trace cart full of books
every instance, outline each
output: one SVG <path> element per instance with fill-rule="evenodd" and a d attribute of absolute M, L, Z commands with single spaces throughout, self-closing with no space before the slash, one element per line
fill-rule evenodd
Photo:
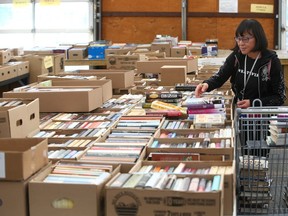
<path fill-rule="evenodd" d="M 237 185 L 237 215 L 288 215 L 288 107 L 252 107 L 247 109 L 236 109 L 235 124 L 236 134 L 235 138 L 236 148 L 236 165 Z"/>

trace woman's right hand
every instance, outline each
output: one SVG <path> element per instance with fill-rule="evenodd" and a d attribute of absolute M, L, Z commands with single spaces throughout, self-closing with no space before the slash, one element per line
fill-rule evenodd
<path fill-rule="evenodd" d="M 198 84 L 195 90 L 195 97 L 199 97 L 205 92 L 206 92 L 209 86 L 207 83 L 200 83 L 202 84 Z"/>

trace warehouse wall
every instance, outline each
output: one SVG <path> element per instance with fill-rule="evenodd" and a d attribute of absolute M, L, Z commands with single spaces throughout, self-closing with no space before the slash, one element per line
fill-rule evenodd
<path fill-rule="evenodd" d="M 156 34 L 165 34 L 173 36 L 178 36 L 180 41 L 182 36 L 181 23 L 181 0 L 168 0 L 162 1 L 148 0 L 144 1 L 136 0 L 105 0 L 102 4 L 102 39 L 111 40 L 114 42 L 119 42 L 150 43 Z M 258 4 L 267 4 L 274 5 L 274 12 L 277 7 L 274 0 L 253 0 L 253 3 L 249 0 L 238 0 L 238 13 L 234 14 L 218 13 L 218 0 L 188 0 L 187 23 L 187 39 L 196 42 L 202 42 L 210 38 L 219 38 L 219 49 L 228 49 L 233 47 L 234 43 L 233 39 L 235 30 L 240 21 L 246 18 L 253 18 L 259 20 L 262 24 L 267 34 L 270 49 L 274 47 L 275 40 L 274 29 L 277 24 L 274 19 L 274 14 L 250 13 L 250 7 L 251 3 Z"/>

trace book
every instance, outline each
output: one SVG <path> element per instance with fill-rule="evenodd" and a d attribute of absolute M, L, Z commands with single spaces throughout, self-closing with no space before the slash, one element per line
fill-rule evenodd
<path fill-rule="evenodd" d="M 171 99 L 182 98 L 183 96 L 184 95 L 180 92 L 175 92 L 176 91 L 172 92 L 152 92 L 146 93 L 146 99 Z"/>
<path fill-rule="evenodd" d="M 168 178 L 167 182 L 164 188 L 165 189 L 171 189 L 173 185 L 177 178 L 177 176 L 175 175 L 169 175 Z"/>
<path fill-rule="evenodd" d="M 198 153 L 180 153 L 156 152 L 151 152 L 149 156 L 150 160 L 155 161 L 199 161 L 200 159 L 200 154 Z"/>
<path fill-rule="evenodd" d="M 226 112 L 225 108 L 212 108 L 208 109 L 187 109 L 187 113 L 188 115 L 193 114 L 193 115 L 198 114 L 221 114 L 225 115 L 226 113 Z"/>
<path fill-rule="evenodd" d="M 176 84 L 175 89 L 177 91 L 195 91 L 197 85 L 193 84 L 188 84 L 178 83 L 180 84 Z"/>
<path fill-rule="evenodd" d="M 199 181 L 200 183 L 200 178 L 196 177 L 193 177 L 190 182 L 188 189 L 188 191 L 194 191 L 194 192 L 198 191 Z"/>
<path fill-rule="evenodd" d="M 124 183 L 122 187 L 125 188 L 134 188 L 143 176 L 143 174 L 132 174 L 130 178 Z"/>
<path fill-rule="evenodd" d="M 220 187 L 221 177 L 220 175 L 215 175 L 213 178 L 211 189 L 213 191 L 218 191 Z"/>
<path fill-rule="evenodd" d="M 175 182 L 172 187 L 171 189 L 177 191 L 181 191 L 183 186 L 183 182 L 185 180 L 182 178 L 177 178 L 175 181 Z"/>
<path fill-rule="evenodd" d="M 160 179 L 157 183 L 154 188 L 157 189 L 161 190 L 164 189 L 164 188 L 168 181 L 168 174 L 164 173 L 163 173 Z"/>
<path fill-rule="evenodd" d="M 200 192 L 201 192 L 205 191 L 206 185 L 206 179 L 205 178 L 201 178 L 199 182 L 199 183 L 197 191 Z"/>
<path fill-rule="evenodd" d="M 185 163 L 179 163 L 177 167 L 175 168 L 174 173 L 182 173 L 186 165 Z"/>
<path fill-rule="evenodd" d="M 116 178 L 118 179 L 116 179 L 111 183 L 110 187 L 122 187 L 125 183 L 131 176 L 133 174 L 127 173 L 122 173 Z"/>
<path fill-rule="evenodd" d="M 239 157 L 240 161 L 239 164 L 240 168 L 248 169 L 263 170 L 268 170 L 268 161 L 266 157 L 260 157 L 248 155 L 244 155 Z"/>
<path fill-rule="evenodd" d="M 156 173 L 153 173 L 151 177 L 146 183 L 144 187 L 147 188 L 155 188 L 155 187 L 162 176 L 163 174 L 158 172 L 154 172 Z"/>
<path fill-rule="evenodd" d="M 97 176 L 88 176 L 70 175 L 51 174 L 49 174 L 43 181 L 43 182 L 69 184 L 100 184 L 104 181 L 108 179 L 111 175 L 111 174 L 106 172 L 102 172 L 101 175 Z"/>
<path fill-rule="evenodd" d="M 145 173 L 135 186 L 135 188 L 144 188 L 149 179 L 151 178 L 152 174 L 153 173 Z"/>

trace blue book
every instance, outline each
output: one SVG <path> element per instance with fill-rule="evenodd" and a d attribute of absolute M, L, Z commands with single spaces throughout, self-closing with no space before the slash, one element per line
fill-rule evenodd
<path fill-rule="evenodd" d="M 219 175 L 215 175 L 213 178 L 213 180 L 211 190 L 214 191 L 218 191 L 220 187 L 221 176 Z"/>

